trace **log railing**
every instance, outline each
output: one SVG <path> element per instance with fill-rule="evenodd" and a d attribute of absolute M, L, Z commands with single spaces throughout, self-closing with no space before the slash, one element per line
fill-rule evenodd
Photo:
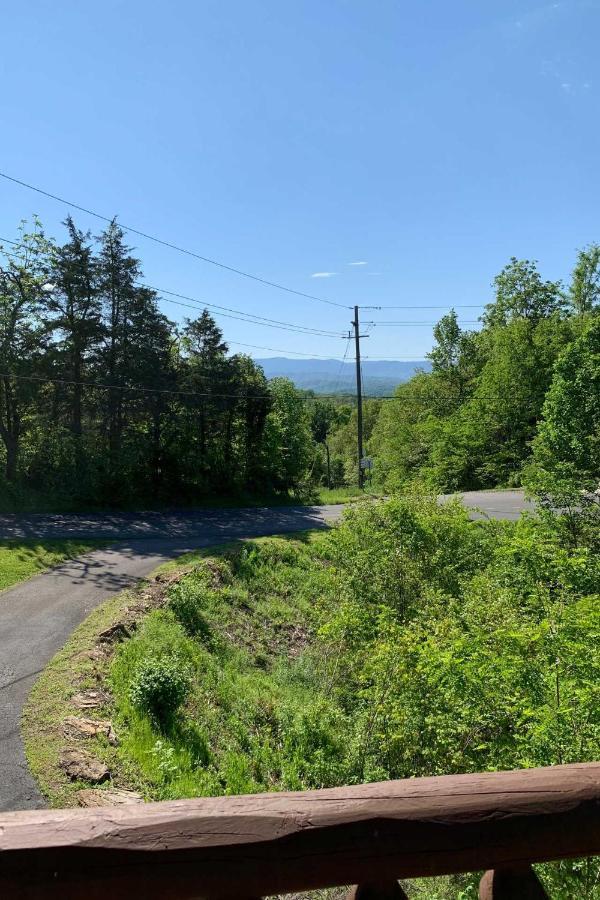
<path fill-rule="evenodd" d="M 405 897 L 397 879 L 485 870 L 480 889 L 481 898 L 531 898 L 547 896 L 531 868 L 531 863 L 600 854 L 600 763 L 504 772 L 416 779 L 314 791 L 191 800 L 97 809 L 13 812 L 0 815 L 0 896 L 6 900 L 181 900 L 191 898 L 251 898 L 355 883 L 350 896 L 361 900 Z"/>

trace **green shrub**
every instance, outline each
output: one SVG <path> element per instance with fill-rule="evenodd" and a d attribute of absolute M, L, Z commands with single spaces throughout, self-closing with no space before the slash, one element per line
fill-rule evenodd
<path fill-rule="evenodd" d="M 150 657 L 142 662 L 135 674 L 130 690 L 130 700 L 135 707 L 147 713 L 160 724 L 167 724 L 177 710 L 187 699 L 190 689 L 190 674 L 176 657 Z"/>
<path fill-rule="evenodd" d="M 462 506 L 415 494 L 376 504 L 360 504 L 348 511 L 341 525 L 308 541 L 271 539 L 230 549 L 231 579 L 219 579 L 214 566 L 188 574 L 171 594 L 168 608 L 152 612 L 132 639 L 121 645 L 112 668 L 113 689 L 128 728 L 136 730 L 136 759 L 155 799 L 274 790 L 295 790 L 417 776 L 529 767 L 598 759 L 600 744 L 600 541 L 591 527 L 574 530 L 572 518 L 546 513 L 511 522 L 471 522 Z M 558 897 L 593 897 L 598 863 L 572 861 L 543 867 L 543 876 Z M 157 659 L 180 674 L 185 667 L 197 674 L 183 715 L 161 730 L 161 721 L 182 702 L 177 690 L 163 702 L 163 672 L 156 678 Z M 476 897 L 475 875 L 418 892 L 421 897 Z M 132 718 L 128 693 L 135 676 L 131 699 L 152 715 Z M 211 628 L 211 641 L 203 639 L 202 616 Z"/>
<path fill-rule="evenodd" d="M 173 588 L 170 593 L 168 605 L 175 617 L 187 634 L 193 637 L 199 637 L 206 640 L 210 637 L 210 628 L 202 611 L 203 600 L 206 589 L 203 584 L 196 579 L 188 578 Z"/>

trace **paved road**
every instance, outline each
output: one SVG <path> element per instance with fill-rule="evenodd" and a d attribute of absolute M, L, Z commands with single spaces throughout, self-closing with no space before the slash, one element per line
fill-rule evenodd
<path fill-rule="evenodd" d="M 524 510 L 533 511 L 535 505 L 530 501 L 525 500 L 523 490 L 503 490 L 501 491 L 475 491 L 465 492 L 459 495 L 443 495 L 441 499 L 446 500 L 454 496 L 460 496 L 466 506 L 472 510 L 471 515 L 473 519 L 489 518 L 516 521 Z"/>
<path fill-rule="evenodd" d="M 20 733 L 20 719 L 23 706 L 36 678 L 50 659 L 64 644 L 75 627 L 98 605 L 111 595 L 135 583 L 162 563 L 190 550 L 236 539 L 322 527 L 340 515 L 341 507 L 287 508 L 170 512 L 163 516 L 154 512 L 142 515 L 122 514 L 107 516 L 0 516 L 0 537 L 64 537 L 121 539 L 110 547 L 94 551 L 39 575 L 0 594 L 0 810 L 38 808 L 44 804 L 26 765 Z"/>
<path fill-rule="evenodd" d="M 0 810 L 38 808 L 44 804 L 27 767 L 20 734 L 20 719 L 23 706 L 36 678 L 78 624 L 107 597 L 135 583 L 165 561 L 190 550 L 244 537 L 254 537 L 326 526 L 340 516 L 343 506 L 151 512 L 141 514 L 0 516 L 0 537 L 65 537 L 114 539 L 117 543 L 56 567 L 0 594 Z M 467 494 L 464 501 L 470 506 L 478 506 L 495 518 L 516 518 L 525 506 L 521 492 Z"/>

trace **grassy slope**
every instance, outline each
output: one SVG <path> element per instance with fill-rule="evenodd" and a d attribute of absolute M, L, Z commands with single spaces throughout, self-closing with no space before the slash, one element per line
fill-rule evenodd
<path fill-rule="evenodd" d="M 0 591 L 5 589 L 67 559 L 75 557 L 101 546 L 102 542 L 97 542 L 70 540 L 15 540 L 0 540 Z"/>
<path fill-rule="evenodd" d="M 314 723 L 304 720 L 302 712 L 313 705 L 321 686 L 311 683 L 308 647 L 320 581 L 328 576 L 326 568 L 312 564 L 324 535 L 318 533 L 301 537 L 267 538 L 188 555 L 159 569 L 161 579 L 175 579 L 188 572 L 179 584 L 161 589 L 160 605 L 175 593 L 188 594 L 201 603 L 201 625 L 194 637 L 187 634 L 170 609 L 154 608 L 160 601 L 147 599 L 147 584 L 116 596 L 90 615 L 43 673 L 31 693 L 24 716 L 24 735 L 29 763 L 51 803 L 60 806 L 76 804 L 76 790 L 84 785 L 70 783 L 57 767 L 61 749 L 74 743 L 64 738 L 63 720 L 78 712 L 68 701 L 75 692 L 109 683 L 114 696 L 105 707 L 82 715 L 111 719 L 123 743 L 116 749 L 100 738 L 85 743 L 86 748 L 104 760 L 111 768 L 113 785 L 138 789 L 149 799 L 274 789 L 282 785 L 301 788 L 307 776 L 305 759 L 311 756 L 301 742 L 309 739 Z M 146 656 L 166 652 L 177 656 L 194 675 L 192 693 L 176 725 L 164 732 L 130 705 L 129 688 L 137 666 Z M 98 634 L 114 623 L 135 618 L 141 621 L 133 638 L 106 654 L 97 642 Z M 281 715 L 297 723 L 296 747 L 278 747 L 276 732 Z M 270 742 L 263 737 L 270 730 L 274 736 Z"/>
<path fill-rule="evenodd" d="M 340 747 L 323 746 L 324 730 L 345 737 L 344 723 L 330 721 L 338 713 L 328 697 L 328 686 L 314 679 L 309 645 L 320 594 L 335 592 L 323 533 L 315 532 L 281 538 L 265 538 L 190 554 L 160 567 L 152 580 L 112 598 L 88 617 L 43 673 L 32 690 L 24 715 L 23 728 L 28 763 L 52 806 L 77 805 L 77 791 L 90 785 L 67 780 L 57 764 L 62 748 L 79 743 L 65 736 L 63 721 L 72 714 L 112 720 L 122 744 L 112 748 L 103 736 L 80 742 L 83 747 L 108 764 L 112 775 L 106 786 L 137 790 L 148 800 L 166 798 L 302 787 L 344 781 L 343 774 L 332 770 L 328 758 L 342 755 Z M 167 650 L 185 657 L 196 670 L 195 687 L 177 726 L 161 734 L 151 722 L 132 708 L 127 694 L 136 667 L 146 655 Z M 195 597 L 202 596 L 203 629 L 191 639 L 163 604 L 166 599 L 189 589 Z M 98 643 L 98 634 L 116 623 L 134 618 L 139 624 L 133 638 L 107 652 Z M 111 685 L 113 692 L 103 707 L 83 714 L 68 702 L 76 691 Z M 457 895 L 456 880 L 448 887 L 448 878 L 410 882 L 411 896 L 431 900 Z M 346 895 L 346 888 L 310 892 L 310 900 L 337 900 Z M 282 721 L 287 732 L 284 746 L 280 741 Z M 154 577 L 164 583 L 158 590 Z"/>
<path fill-rule="evenodd" d="M 327 533 L 260 539 L 187 556 L 161 569 L 162 586 L 143 585 L 109 600 L 85 621 L 35 684 L 24 717 L 24 734 L 29 765 L 51 803 L 59 807 L 77 804 L 76 790 L 89 785 L 69 782 L 58 766 L 61 749 L 79 742 L 64 735 L 65 716 L 76 714 L 111 720 L 122 743 L 112 748 L 103 737 L 81 740 L 81 745 L 108 764 L 112 777 L 106 786 L 137 789 L 147 800 L 303 788 L 351 782 L 358 777 L 350 765 L 353 749 L 352 708 L 345 710 L 338 688 L 330 688 L 329 674 L 345 661 L 340 657 L 319 658 L 312 648 L 315 631 L 324 618 L 320 612 L 335 609 L 339 601 L 336 566 L 330 566 Z M 153 655 L 175 657 L 192 675 L 193 689 L 183 709 L 171 724 L 162 728 L 132 706 L 129 692 L 141 664 Z M 472 877 L 411 882 L 409 896 L 435 899 L 476 896 Z M 103 708 L 80 714 L 68 701 L 78 690 L 108 686 L 112 692 Z M 114 623 L 134 620 L 138 623 L 133 637 L 107 652 L 97 640 L 100 633 Z M 186 609 L 195 611 L 187 631 L 182 626 Z M 435 505 L 435 516 L 447 516 Z"/>

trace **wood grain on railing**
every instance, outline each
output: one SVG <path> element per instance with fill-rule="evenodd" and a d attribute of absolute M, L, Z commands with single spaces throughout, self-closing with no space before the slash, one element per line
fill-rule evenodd
<path fill-rule="evenodd" d="M 392 897 L 396 879 L 492 869 L 482 884 L 483 897 L 503 897 L 503 884 L 530 863 L 600 854 L 600 764 L 583 764 L 517 771 L 414 779 L 316 791 L 188 800 L 107 809 L 49 810 L 7 813 L 0 816 L 0 896 L 12 900 L 75 900 L 121 900 L 127 896 L 147 900 L 250 897 L 348 884 L 362 885 L 355 896 L 368 896 L 369 885 L 387 885 Z"/>

